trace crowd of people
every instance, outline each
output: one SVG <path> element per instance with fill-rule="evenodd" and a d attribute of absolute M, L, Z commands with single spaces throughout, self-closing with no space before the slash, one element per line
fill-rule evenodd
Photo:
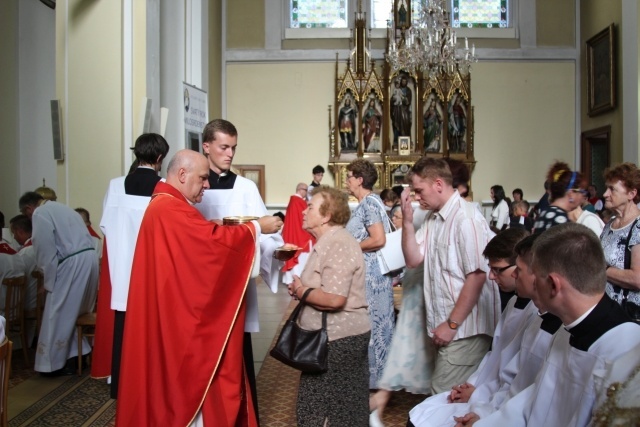
<path fill-rule="evenodd" d="M 423 157 L 412 166 L 404 184 L 376 193 L 377 168 L 366 159 L 356 159 L 346 166 L 346 191 L 321 184 L 325 170 L 320 164 L 312 169 L 312 184 L 298 183 L 283 218 L 269 214 L 255 184 L 230 170 L 239 140 L 234 124 L 216 118 L 203 131 L 203 153 L 181 149 L 169 160 L 165 180 L 158 175 L 170 147 L 160 134 L 143 134 L 133 146 L 136 161 L 129 174 L 110 181 L 100 225 L 104 240 L 94 231 L 86 209 L 73 209 L 29 191 L 17 202 L 21 213 L 10 220 L 11 239 L 0 246 L 0 273 L 5 277 L 43 271 L 46 300 L 41 330 L 37 332 L 36 370 L 46 376 L 69 375 L 74 359 L 92 351 L 85 342 L 79 355 L 74 322 L 79 315 L 93 310 L 100 283 L 92 376 L 111 378 L 111 396 L 118 399 L 116 422 L 121 425 L 259 426 L 251 334 L 259 331 L 256 279 L 259 275 L 274 293 L 283 282 L 293 299 L 306 299 L 298 324 L 307 331 L 320 328 L 324 314 L 328 339 L 328 369 L 321 373 L 301 373 L 295 414 L 299 425 L 383 426 L 384 410 L 398 389 L 430 396 L 407 414 L 408 426 L 530 425 L 583 426 L 631 413 L 638 417 L 637 401 L 629 411 L 615 411 L 622 400 L 611 401 L 610 384 L 626 381 L 640 361 L 640 175 L 638 167 L 627 162 L 604 171 L 605 190 L 602 196 L 563 161 L 552 164 L 545 178 L 545 195 L 532 208 L 517 187 L 509 198 L 501 184 L 488 189 L 493 203 L 487 218 L 469 198 L 469 171 L 461 161 Z M 400 229 L 405 268 L 384 274 L 377 255 L 387 242 L 386 235 Z M 25 306 L 35 306 L 36 283 L 29 282 Z M 295 249 L 294 257 L 282 261 L 273 254 L 283 247 Z M 402 304 L 398 312 L 394 305 L 394 286 L 402 286 Z M 222 224 L 224 217 L 236 217 L 237 225 Z"/>
<path fill-rule="evenodd" d="M 288 288 L 293 297 L 300 298 L 307 287 L 319 288 L 305 277 L 311 272 L 320 278 L 319 294 L 326 298 L 334 292 L 345 298 L 342 306 L 323 304 L 314 307 L 337 321 L 350 310 L 364 288 L 371 332 L 368 347 L 350 345 L 350 361 L 368 359 L 368 382 L 363 377 L 361 367 L 336 360 L 326 374 L 302 374 L 297 411 L 298 425 L 360 425 L 383 426 L 383 412 L 395 390 L 432 395 L 408 413 L 408 426 L 535 425 L 569 426 L 620 425 L 638 418 L 640 405 L 632 400 L 636 389 L 627 390 L 627 402 L 611 401 L 611 389 L 634 374 L 640 360 L 640 284 L 635 255 L 640 215 L 638 191 L 640 187 L 640 172 L 633 164 L 624 164 L 605 170 L 606 191 L 597 213 L 584 178 L 562 161 L 552 164 L 546 177 L 546 196 L 531 209 L 521 189 L 514 189 L 512 202 L 499 184 L 489 189 L 494 204 L 488 221 L 475 204 L 466 201 L 469 174 L 455 161 L 423 157 L 410 169 L 407 188 L 384 189 L 378 197 L 372 189 L 378 178 L 375 168 L 368 160 L 358 159 L 346 166 L 346 190 L 358 201 L 345 228 L 353 236 L 342 244 L 350 249 L 355 238 L 362 254 L 342 271 L 351 274 L 350 292 L 329 290 L 345 279 L 336 279 L 331 266 L 345 261 L 343 253 L 336 250 L 330 255 L 310 252 L 314 263 Z M 375 253 L 385 245 L 385 234 L 401 228 L 406 271 L 382 275 Z M 303 216 L 303 229 L 309 227 L 319 205 L 324 206 L 322 225 L 335 227 L 326 188 L 319 187 Z M 403 287 L 403 300 L 397 319 L 393 310 L 392 286 L 398 276 Z M 326 396 L 339 394 L 345 399 L 327 406 Z M 319 314 L 313 322 L 299 322 L 310 329 L 319 328 Z M 363 400 L 369 395 L 369 420 L 363 414 Z M 608 210 L 614 215 L 605 223 L 600 215 Z M 309 376 L 324 386 L 310 386 Z M 354 335 L 364 332 L 355 321 Z M 363 281 L 361 267 L 363 259 L 365 272 Z"/>

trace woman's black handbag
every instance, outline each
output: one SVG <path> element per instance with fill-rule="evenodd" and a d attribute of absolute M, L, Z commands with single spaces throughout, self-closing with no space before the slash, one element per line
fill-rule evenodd
<path fill-rule="evenodd" d="M 271 356 L 285 364 L 306 373 L 321 373 L 326 371 L 328 366 L 328 337 L 326 327 L 326 312 L 322 311 L 322 329 L 309 331 L 302 329 L 296 322 L 309 292 L 315 288 L 310 288 L 305 292 L 298 305 L 293 311 L 283 327 L 280 335 L 274 347 L 270 352 Z"/>

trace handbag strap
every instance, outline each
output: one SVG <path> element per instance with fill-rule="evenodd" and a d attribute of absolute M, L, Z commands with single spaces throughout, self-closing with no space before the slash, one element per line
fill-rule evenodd
<path fill-rule="evenodd" d="M 396 231 L 396 228 L 391 221 L 388 214 L 387 214 L 383 204 L 382 204 L 380 200 L 379 200 L 374 197 L 372 197 L 376 202 L 382 208 L 383 216 L 384 217 L 386 218 L 391 230 L 390 232 Z M 370 194 L 365 197 L 368 197 L 372 194 Z"/>
<path fill-rule="evenodd" d="M 624 242 L 625 243 L 624 252 L 624 269 L 626 270 L 631 268 L 631 253 L 629 249 L 629 245 L 632 235 L 634 228 L 640 219 L 638 216 L 631 225 L 630 229 Z M 629 293 L 629 289 L 623 287 L 615 285 L 622 291 L 623 303 L 627 298 Z"/>
<path fill-rule="evenodd" d="M 306 298 L 311 291 L 316 288 L 308 288 L 304 293 L 298 304 L 292 312 L 289 318 L 289 321 L 296 321 L 302 308 L 304 307 Z M 327 312 L 322 310 L 322 329 L 326 330 L 327 322 Z"/>
<path fill-rule="evenodd" d="M 631 260 L 629 247 L 629 243 L 631 239 L 634 227 L 640 219 L 640 217 L 635 219 L 631 226 L 625 241 L 624 258 L 624 269 L 630 269 Z"/>

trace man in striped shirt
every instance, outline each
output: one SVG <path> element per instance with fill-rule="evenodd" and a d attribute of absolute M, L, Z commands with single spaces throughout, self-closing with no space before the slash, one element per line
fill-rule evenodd
<path fill-rule="evenodd" d="M 413 225 L 413 210 L 411 204 L 410 189 L 405 189 L 402 195 L 403 225 L 402 247 L 407 267 L 415 267 L 424 261 L 424 291 L 426 304 L 428 335 L 438 349 L 432 381 L 432 390 L 434 394 L 450 390 L 454 385 L 462 383 L 473 373 L 488 350 L 500 313 L 500 300 L 497 286 L 488 277 L 489 266 L 482 253 L 485 247 L 494 234 L 480 211 L 464 200 L 452 186 L 452 175 L 448 164 L 442 159 L 422 158 L 412 168 L 408 177 L 417 200 L 422 208 L 428 211 L 423 224 L 417 232 Z"/>

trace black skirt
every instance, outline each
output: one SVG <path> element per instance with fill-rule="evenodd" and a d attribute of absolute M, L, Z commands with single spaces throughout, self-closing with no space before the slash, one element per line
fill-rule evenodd
<path fill-rule="evenodd" d="M 370 331 L 363 334 L 344 338 L 329 342 L 328 349 L 328 368 L 327 372 L 316 374 L 301 373 L 297 404 L 297 417 L 298 425 L 306 427 L 323 426 L 326 418 L 328 426 L 340 426 L 367 427 L 369 423 L 369 380 L 368 345 L 370 338 Z"/>

